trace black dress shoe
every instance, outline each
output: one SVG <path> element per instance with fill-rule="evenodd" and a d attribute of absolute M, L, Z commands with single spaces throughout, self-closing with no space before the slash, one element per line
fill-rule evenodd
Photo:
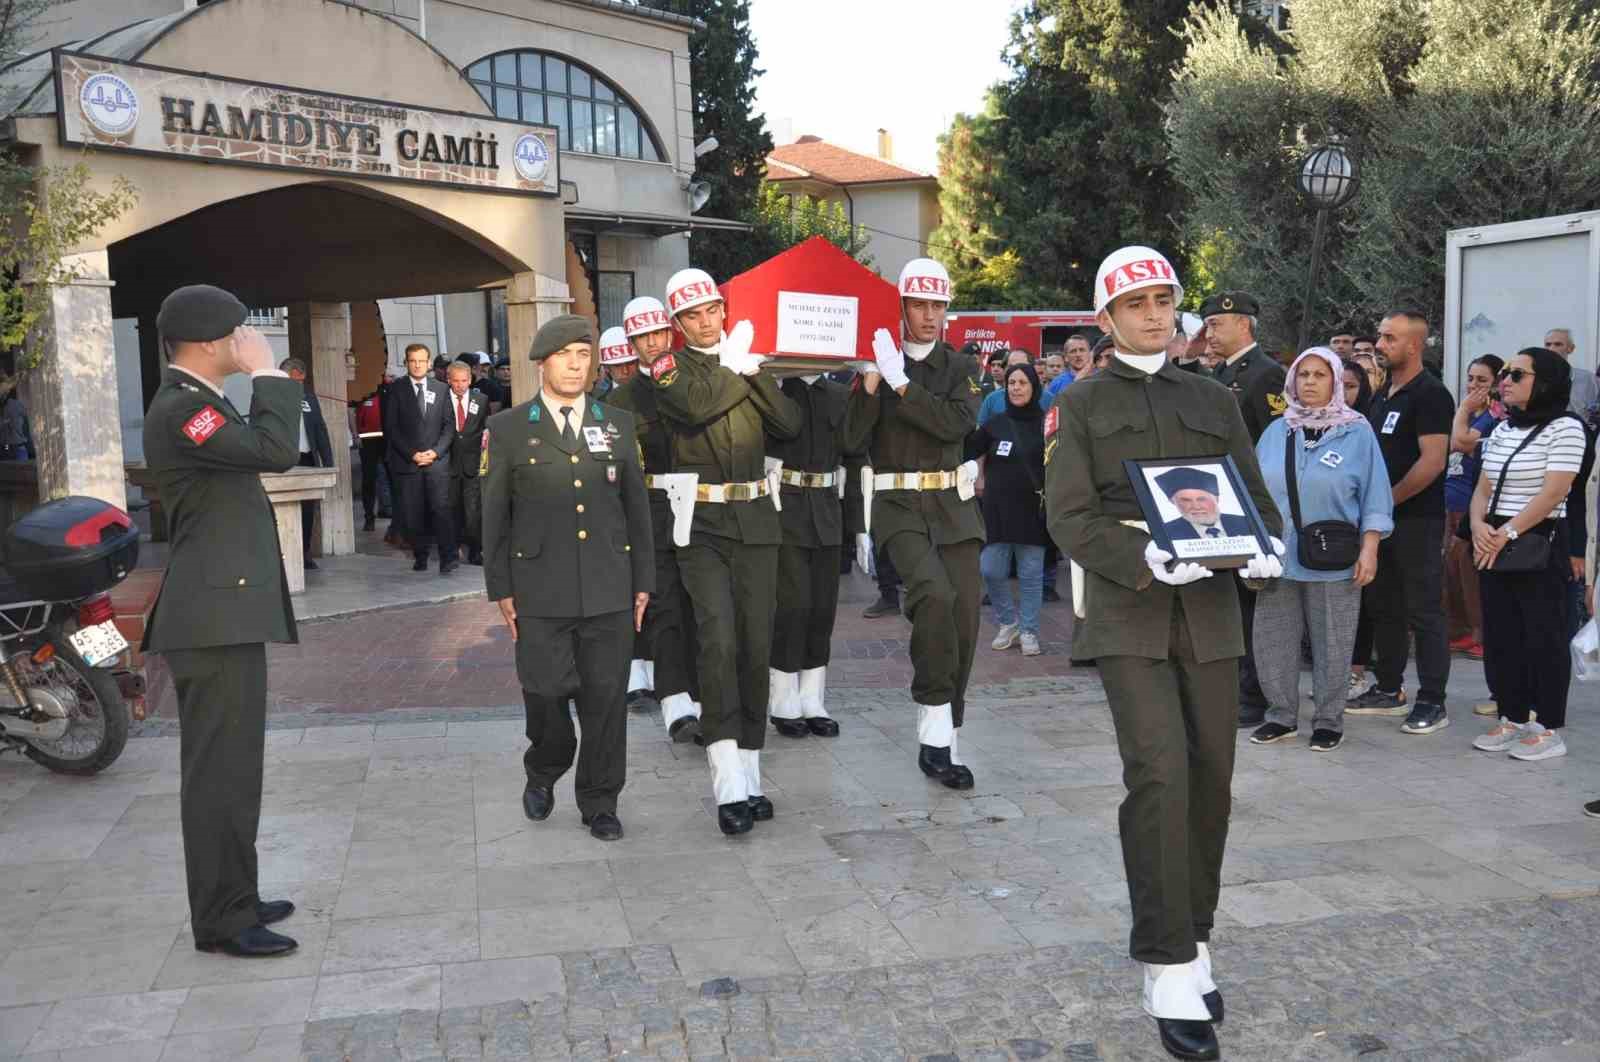
<path fill-rule="evenodd" d="M 839 724 L 831 718 L 825 717 L 810 717 L 805 720 L 805 724 L 812 734 L 821 737 L 837 737 L 840 731 Z"/>
<path fill-rule="evenodd" d="M 694 716 L 684 716 L 674 721 L 669 727 L 669 737 L 675 743 L 688 743 L 703 744 L 700 720 Z"/>
<path fill-rule="evenodd" d="M 306 556 L 303 560 L 303 566 L 305 570 L 318 570 L 319 567 L 312 557 Z"/>
<path fill-rule="evenodd" d="M 291 901 L 285 900 L 263 901 L 257 903 L 256 908 L 259 923 L 264 926 L 282 921 L 294 913 L 295 907 Z"/>
<path fill-rule="evenodd" d="M 440 562 L 439 575 L 448 575 L 459 568 L 459 562 L 454 560 Z"/>
<path fill-rule="evenodd" d="M 956 789 L 970 789 L 974 787 L 975 781 L 973 774 L 967 767 L 950 763 L 949 748 L 920 745 L 919 750 L 918 765 L 924 774 L 949 788 Z"/>
<path fill-rule="evenodd" d="M 553 808 L 553 788 L 528 784 L 525 789 L 522 800 L 525 813 L 529 819 L 536 821 L 543 821 L 549 816 Z"/>
<path fill-rule="evenodd" d="M 1219 990 L 1214 990 L 1203 995 L 1202 1000 L 1206 1004 L 1210 1017 L 1211 1024 L 1220 1025 L 1224 1023 L 1224 1002 Z"/>
<path fill-rule="evenodd" d="M 773 717 L 770 722 L 780 735 L 791 738 L 803 738 L 808 736 L 811 732 L 805 721 L 800 719 L 783 718 Z"/>
<path fill-rule="evenodd" d="M 718 804 L 718 826 L 725 835 L 734 836 L 750 832 L 753 828 L 754 821 L 750 804 L 747 800 L 726 804 Z"/>
<path fill-rule="evenodd" d="M 413 568 L 414 571 L 420 572 L 428 570 L 429 563 L 426 558 L 419 558 L 414 561 Z"/>
<path fill-rule="evenodd" d="M 641 690 L 633 690 L 626 694 L 625 701 L 626 708 L 630 712 L 644 714 L 650 713 L 659 708 L 659 703 L 653 694 L 652 690 Z"/>
<path fill-rule="evenodd" d="M 1155 1018 L 1163 1047 L 1175 1058 L 1200 1062 L 1219 1059 L 1220 1051 L 1214 1028 L 1209 1021 Z"/>
<path fill-rule="evenodd" d="M 620 839 L 623 835 L 623 827 L 616 815 L 608 812 L 602 812 L 582 819 L 584 825 L 589 827 L 591 836 L 603 841 L 612 841 Z"/>
<path fill-rule="evenodd" d="M 195 942 L 196 950 L 209 953 L 220 952 L 235 957 L 270 957 L 288 954 L 296 949 L 298 945 L 294 939 L 267 929 L 263 926 L 257 925 L 248 928 L 233 937 L 215 941 Z"/>
<path fill-rule="evenodd" d="M 774 806 L 771 800 L 763 795 L 757 795 L 748 798 L 748 804 L 753 821 L 771 821 L 774 816 Z"/>

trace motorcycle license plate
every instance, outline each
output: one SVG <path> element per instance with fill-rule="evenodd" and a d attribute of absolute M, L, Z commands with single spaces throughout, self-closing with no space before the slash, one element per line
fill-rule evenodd
<path fill-rule="evenodd" d="M 75 649 L 91 667 L 96 666 L 115 657 L 128 648 L 129 644 L 116 627 L 113 620 L 81 629 L 70 635 L 69 640 Z"/>

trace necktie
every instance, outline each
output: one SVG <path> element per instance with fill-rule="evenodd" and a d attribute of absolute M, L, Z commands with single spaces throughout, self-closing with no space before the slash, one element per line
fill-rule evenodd
<path fill-rule="evenodd" d="M 1206 533 L 1207 537 L 1214 538 L 1218 538 L 1222 537 L 1222 533 L 1221 529 L 1215 526 L 1212 526 L 1207 529 Z"/>
<path fill-rule="evenodd" d="M 570 446 L 576 446 L 576 437 L 571 424 L 571 418 L 572 406 L 563 406 L 559 408 L 563 418 L 563 422 L 562 439 Z"/>
<path fill-rule="evenodd" d="M 420 381 L 415 383 L 419 411 L 425 414 L 426 408 L 425 396 L 426 392 L 426 387 L 425 383 Z"/>
<path fill-rule="evenodd" d="M 456 396 L 456 425 L 458 432 L 464 428 L 465 418 L 465 408 L 464 399 L 460 396 Z"/>

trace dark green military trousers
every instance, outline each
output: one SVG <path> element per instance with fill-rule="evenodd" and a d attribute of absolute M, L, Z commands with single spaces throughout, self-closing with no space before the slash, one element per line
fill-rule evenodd
<path fill-rule="evenodd" d="M 793 673 L 827 665 L 830 659 L 831 638 L 837 611 L 840 582 L 840 546 L 807 547 L 786 544 L 779 547 L 777 582 L 778 586 L 771 661 L 771 667 L 780 671 Z"/>
<path fill-rule="evenodd" d="M 1130 656 L 1102 656 L 1097 661 L 1114 721 L 1127 791 L 1118 816 L 1132 911 L 1131 956 L 1138 961 L 1162 964 L 1186 963 L 1197 956 L 1196 942 L 1209 941 L 1220 888 L 1220 875 L 1228 829 L 1238 713 L 1238 665 L 1236 657 L 1199 664 L 1189 638 L 1180 600 L 1174 599 L 1167 659 Z"/>
<path fill-rule="evenodd" d="M 652 527 L 656 546 L 654 552 L 655 586 L 633 654 L 635 658 L 649 660 L 654 664 L 654 695 L 658 701 L 679 693 L 688 693 L 693 700 L 699 700 L 695 666 L 695 633 L 691 605 L 681 579 L 677 556 L 671 544 L 673 520 L 670 507 L 657 502 L 656 495 L 665 493 L 651 490 Z"/>
<path fill-rule="evenodd" d="M 769 699 L 769 675 L 777 579 L 778 545 L 752 545 L 714 535 L 696 534 L 689 547 L 677 549 L 680 577 L 692 603 L 697 644 L 697 671 L 702 703 L 701 728 L 705 744 L 731 739 L 742 749 L 758 750 L 764 747 Z"/>
<path fill-rule="evenodd" d="M 979 614 L 982 590 L 979 563 L 982 542 L 976 539 L 940 546 L 933 545 L 927 535 L 913 531 L 901 531 L 883 545 L 904 584 L 904 613 L 913 626 L 909 653 L 913 664 L 912 698 L 917 705 L 951 705 L 954 726 L 961 727 L 964 715 L 964 697 L 970 676 L 979 627 Z"/>
<path fill-rule="evenodd" d="M 524 692 L 526 732 L 530 745 L 523 758 L 529 784 L 552 787 L 576 761 L 575 798 L 582 816 L 616 812 L 618 796 L 625 783 L 626 747 L 626 690 L 634 629 L 631 609 L 582 618 L 519 617 L 516 656 L 518 676 Z M 581 745 L 567 704 L 575 700 L 582 733 Z"/>
<path fill-rule="evenodd" d="M 172 675 L 179 703 L 180 737 L 181 817 L 188 891 L 194 941 L 203 944 L 227 939 L 258 923 L 257 858 L 256 847 L 263 783 L 267 669 L 264 643 L 164 651 L 162 655 Z"/>

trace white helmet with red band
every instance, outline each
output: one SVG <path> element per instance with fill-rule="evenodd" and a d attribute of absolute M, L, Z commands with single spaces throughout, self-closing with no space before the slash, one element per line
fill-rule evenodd
<path fill-rule="evenodd" d="M 700 269 L 688 268 L 676 272 L 670 279 L 667 286 L 667 308 L 673 317 L 684 311 L 722 298 L 715 282 L 709 274 Z"/>
<path fill-rule="evenodd" d="M 1094 308 L 1097 313 L 1103 309 L 1115 298 L 1133 291 L 1154 286 L 1170 286 L 1175 303 L 1182 299 L 1183 289 L 1171 264 L 1160 252 L 1146 246 L 1128 246 L 1120 249 L 1107 256 L 1100 265 L 1096 275 L 1094 295 Z"/>
<path fill-rule="evenodd" d="M 629 343 L 623 328 L 614 326 L 605 330 L 600 337 L 600 364 L 605 365 L 613 365 L 636 361 L 638 357 Z"/>
<path fill-rule="evenodd" d="M 899 276 L 898 286 L 900 297 L 950 302 L 952 298 L 953 288 L 948 272 L 939 262 L 928 258 L 919 258 L 906 263 Z"/>
<path fill-rule="evenodd" d="M 623 330 L 628 338 L 671 327 L 671 321 L 661 302 L 652 296 L 638 296 L 628 302 L 624 310 Z"/>

